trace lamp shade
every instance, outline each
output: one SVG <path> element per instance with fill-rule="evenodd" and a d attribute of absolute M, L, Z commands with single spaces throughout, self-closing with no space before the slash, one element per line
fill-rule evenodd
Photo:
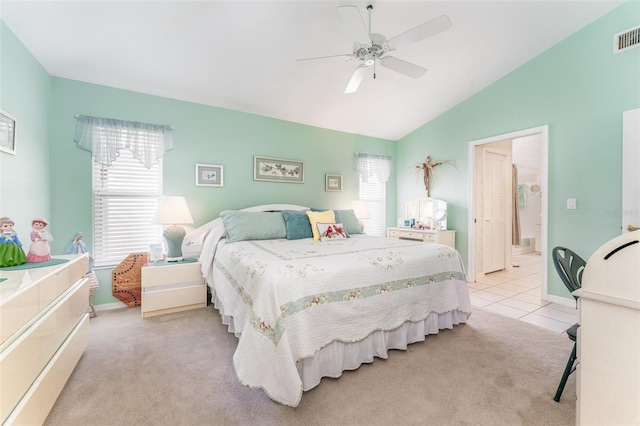
<path fill-rule="evenodd" d="M 164 196 L 161 200 L 155 215 L 153 219 L 153 223 L 170 225 L 173 224 L 192 224 L 193 220 L 187 204 L 185 198 L 181 196 Z"/>
<path fill-rule="evenodd" d="M 355 214 L 358 219 L 371 219 L 371 215 L 366 203 L 364 200 L 355 200 L 351 202 L 351 207 Z"/>
<path fill-rule="evenodd" d="M 181 196 L 164 196 L 161 200 L 153 220 L 153 223 L 168 225 L 163 234 L 167 245 L 167 260 L 171 262 L 183 261 L 181 246 L 186 233 L 183 227 L 178 224 L 192 224 L 193 220 L 187 204 L 185 198 Z"/>

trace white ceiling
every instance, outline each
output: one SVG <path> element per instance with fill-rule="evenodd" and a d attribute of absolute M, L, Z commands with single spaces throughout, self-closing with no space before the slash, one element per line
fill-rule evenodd
<path fill-rule="evenodd" d="M 507 74 L 547 49 L 624 2 L 620 1 L 454 1 L 376 1 L 373 12 L 372 30 L 389 38 L 443 14 L 448 15 L 454 25 L 451 29 L 393 52 L 393 56 L 427 68 L 428 72 L 417 81 L 382 67 L 377 67 L 375 81 L 369 73 L 356 93 L 345 96 L 343 92 L 358 62 L 336 58 L 299 62 L 300 58 L 352 53 L 352 30 L 341 19 L 336 7 L 345 4 L 359 5 L 366 23 L 367 15 L 364 1 L 93 1 L 1 1 L 0 17 L 51 75 L 76 80 L 240 111 L 335 130 L 393 140 L 401 138 Z"/>

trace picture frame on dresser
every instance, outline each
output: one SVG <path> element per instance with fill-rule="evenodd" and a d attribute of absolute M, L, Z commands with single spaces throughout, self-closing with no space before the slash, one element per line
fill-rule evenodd
<path fill-rule="evenodd" d="M 16 155 L 17 151 L 16 146 L 17 142 L 16 133 L 17 118 L 5 111 L 0 110 L 0 151 L 13 155 Z"/>

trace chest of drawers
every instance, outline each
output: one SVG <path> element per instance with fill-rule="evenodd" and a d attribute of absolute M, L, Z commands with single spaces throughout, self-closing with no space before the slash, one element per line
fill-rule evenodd
<path fill-rule="evenodd" d="M 14 271 L 0 271 L 0 306 L 0 410 L 0 423 L 5 424 L 42 424 L 76 365 L 88 342 L 89 316 L 86 312 L 89 305 L 89 283 L 84 277 L 88 269 L 88 255 L 53 256 L 67 261 L 61 264 Z"/>

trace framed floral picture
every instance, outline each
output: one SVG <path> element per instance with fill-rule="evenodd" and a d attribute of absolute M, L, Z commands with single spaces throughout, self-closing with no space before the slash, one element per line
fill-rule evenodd
<path fill-rule="evenodd" d="M 325 191 L 330 192 L 338 192 L 342 191 L 342 176 L 334 174 L 325 174 Z"/>
<path fill-rule="evenodd" d="M 304 162 L 299 160 L 290 160 L 277 158 L 258 156 L 254 156 L 254 181 L 261 181 L 282 182 L 295 183 L 304 183 Z"/>
<path fill-rule="evenodd" d="M 9 154 L 16 155 L 16 125 L 17 121 L 15 117 L 8 113 L 4 111 L 0 110 L 0 151 L 5 152 Z"/>
<path fill-rule="evenodd" d="M 223 166 L 219 165 L 203 164 L 196 163 L 195 167 L 196 173 L 195 177 L 196 181 L 195 182 L 196 186 L 223 187 Z"/>

